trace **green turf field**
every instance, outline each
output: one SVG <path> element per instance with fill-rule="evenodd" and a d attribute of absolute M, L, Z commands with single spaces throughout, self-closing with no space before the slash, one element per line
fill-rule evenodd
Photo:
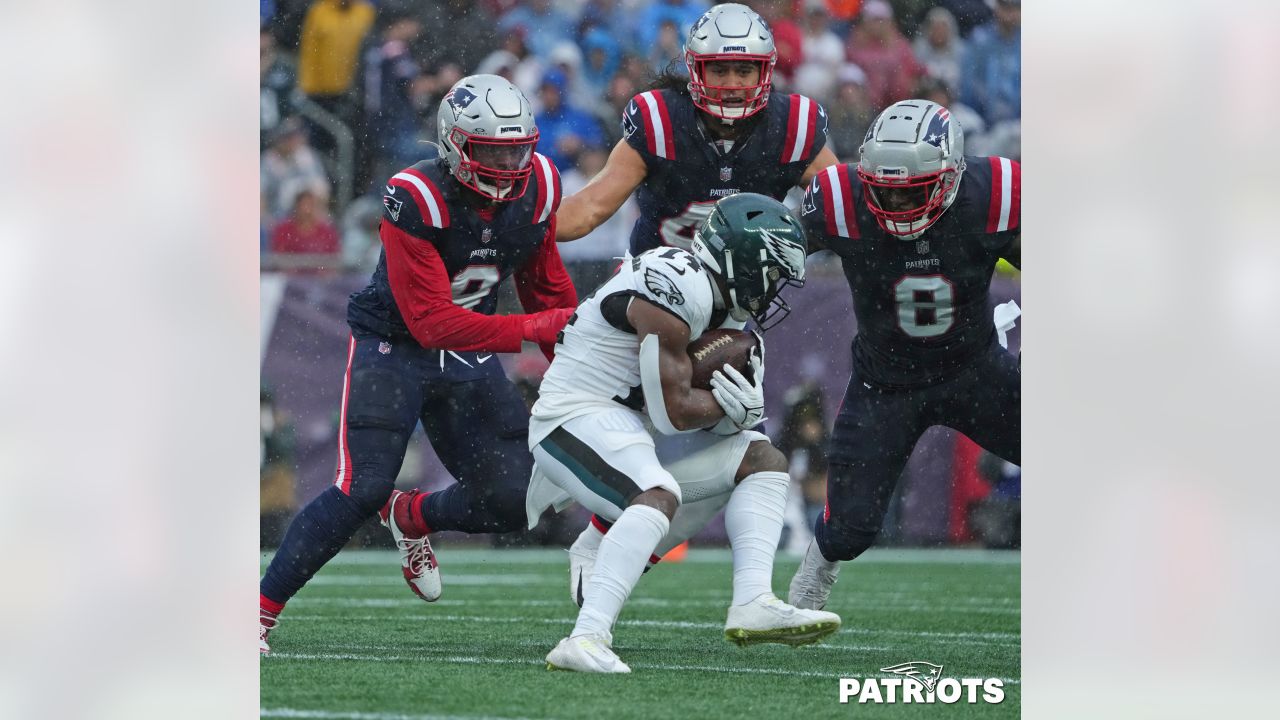
<path fill-rule="evenodd" d="M 572 627 L 576 611 L 568 596 L 565 551 L 452 549 L 437 547 L 444 578 L 444 596 L 434 604 L 423 603 L 403 584 L 395 552 L 343 551 L 289 604 L 271 638 L 273 655 L 261 660 L 261 717 L 369 720 L 424 720 L 428 718 L 662 718 L 1017 717 L 1020 692 L 1020 554 L 956 550 L 874 550 L 844 568 L 828 609 L 842 615 L 843 629 L 820 644 L 801 648 L 768 645 L 741 649 L 723 639 L 723 624 L 732 589 L 728 550 L 692 550 L 686 562 L 659 566 L 643 577 L 615 627 L 615 650 L 633 669 L 632 675 L 598 676 L 548 671 L 542 658 Z M 1006 698 L 1002 704 L 841 705 L 838 701 L 838 677 L 892 676 L 878 669 L 912 660 L 944 665 L 944 677 L 994 677 L 1004 679 Z M 774 578 L 775 592 L 782 598 L 799 559 L 779 555 Z"/>

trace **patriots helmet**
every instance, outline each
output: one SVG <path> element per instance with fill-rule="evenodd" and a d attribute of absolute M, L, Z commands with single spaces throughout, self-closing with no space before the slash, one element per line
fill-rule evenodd
<path fill-rule="evenodd" d="M 864 186 L 865 202 L 880 226 L 888 233 L 905 240 L 915 239 L 936 222 L 954 202 L 965 167 L 963 129 L 944 106 L 925 100 L 904 100 L 889 106 L 872 123 L 859 150 L 857 174 Z"/>
<path fill-rule="evenodd" d="M 539 136 L 530 104 L 521 91 L 501 76 L 480 74 L 461 78 L 444 97 L 437 112 L 438 135 L 442 156 L 454 177 L 463 185 L 495 201 L 513 201 L 523 196 L 533 169 L 533 152 Z"/>
<path fill-rule="evenodd" d="M 747 6 L 736 3 L 724 3 L 710 7 L 692 27 L 685 43 L 685 61 L 690 77 L 689 88 L 694 106 L 728 124 L 755 115 L 767 105 L 772 85 L 772 73 L 777 60 L 777 52 L 771 30 L 763 18 Z M 716 62 L 747 62 L 759 67 L 756 83 L 746 86 L 715 85 L 708 82 L 707 65 Z"/>

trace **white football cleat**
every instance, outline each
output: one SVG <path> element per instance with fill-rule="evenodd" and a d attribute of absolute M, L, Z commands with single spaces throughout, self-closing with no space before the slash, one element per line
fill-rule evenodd
<path fill-rule="evenodd" d="M 584 602 L 585 590 L 591 579 L 600 544 L 598 539 L 593 543 L 586 539 L 589 533 L 596 532 L 589 526 L 585 531 L 578 537 L 568 550 L 570 562 L 570 596 L 575 605 L 581 608 Z"/>
<path fill-rule="evenodd" d="M 582 635 L 563 638 L 546 657 L 547 670 L 561 670 L 596 673 L 630 673 L 631 669 L 611 649 L 611 639 L 596 635 Z"/>
<path fill-rule="evenodd" d="M 818 610 L 801 609 L 785 603 L 770 593 L 764 593 L 747 604 L 730 606 L 725 629 L 725 637 L 739 646 L 766 643 L 776 643 L 796 646 L 814 643 L 839 629 L 842 620 L 836 614 Z"/>
<path fill-rule="evenodd" d="M 416 595 L 429 603 L 438 600 L 442 593 L 442 582 L 438 564 L 426 535 L 416 536 L 407 533 L 396 520 L 396 511 L 407 512 L 409 505 L 420 491 L 415 489 L 409 492 L 393 491 L 392 496 L 379 512 L 380 522 L 389 529 L 401 554 L 402 573 L 406 582 Z"/>
<path fill-rule="evenodd" d="M 269 634 L 279 621 L 274 616 L 270 616 L 260 610 L 260 656 L 270 654 L 270 649 L 268 639 Z"/>
<path fill-rule="evenodd" d="M 833 586 L 837 580 L 841 562 L 826 560 L 821 553 L 815 539 L 810 541 L 803 560 L 791 582 L 787 602 L 799 608 L 814 610 L 822 610 L 826 606 Z"/>

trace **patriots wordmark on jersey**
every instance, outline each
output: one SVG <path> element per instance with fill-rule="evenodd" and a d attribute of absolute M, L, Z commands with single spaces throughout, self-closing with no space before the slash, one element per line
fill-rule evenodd
<path fill-rule="evenodd" d="M 352 295 L 348 307 L 348 321 L 354 333 L 414 341 L 425 347 L 484 346 L 488 351 L 513 352 L 520 348 L 520 329 L 500 327 L 503 317 L 485 319 L 495 325 L 486 329 L 468 326 L 469 313 L 458 314 L 454 308 L 492 317 L 497 306 L 496 286 L 510 275 L 518 277 L 517 289 L 527 310 L 553 306 L 572 285 L 554 253 L 554 243 L 547 240 L 560 199 L 560 177 L 553 163 L 540 154 L 533 154 L 533 172 L 528 191 L 517 201 L 495 204 L 491 213 L 483 214 L 469 207 L 463 194 L 471 192 L 454 180 L 441 160 L 425 160 L 395 174 L 384 187 L 381 235 L 385 247 L 368 286 Z M 433 308 L 437 299 L 450 308 Z"/>
<path fill-rule="evenodd" d="M 854 342 L 854 361 L 862 376 L 887 387 L 929 384 L 948 374 L 985 349 L 995 336 L 989 287 L 996 262 L 1009 251 L 1020 232 L 1021 164 L 1008 158 L 968 156 L 955 201 L 933 226 L 912 241 L 894 237 L 882 230 L 863 201 L 864 188 L 851 165 L 834 165 L 817 174 L 802 200 L 801 215 L 808 234 L 839 255 L 852 292 L 858 332 Z"/>
<path fill-rule="evenodd" d="M 634 256 L 654 247 L 671 246 L 687 249 L 698 226 L 706 219 L 717 199 L 743 192 L 755 192 L 781 200 L 800 180 L 804 172 L 827 143 L 827 115 L 820 104 L 803 95 L 772 94 L 767 107 L 747 122 L 752 130 L 732 143 L 713 143 L 698 120 L 700 113 L 687 95 L 669 90 L 652 90 L 635 95 L 624 112 L 622 125 L 625 141 L 643 157 L 648 174 L 636 193 L 640 214 L 631 234 L 631 251 Z"/>

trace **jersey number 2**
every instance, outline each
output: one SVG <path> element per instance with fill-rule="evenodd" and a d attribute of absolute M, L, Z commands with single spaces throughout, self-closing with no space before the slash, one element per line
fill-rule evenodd
<path fill-rule="evenodd" d="M 497 267 L 490 265 L 470 265 L 452 277 L 451 288 L 453 301 L 455 305 L 470 309 L 481 303 L 499 281 L 501 276 Z"/>
<path fill-rule="evenodd" d="M 941 275 L 904 277 L 894 285 L 899 327 L 908 335 L 914 338 L 929 338 L 945 334 L 954 323 L 953 288 L 951 282 Z"/>

